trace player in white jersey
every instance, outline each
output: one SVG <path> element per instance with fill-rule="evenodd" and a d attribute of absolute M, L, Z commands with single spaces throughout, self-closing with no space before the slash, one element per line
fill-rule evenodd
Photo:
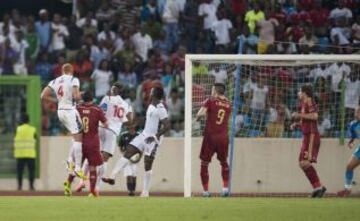
<path fill-rule="evenodd" d="M 77 177 L 85 178 L 81 169 L 82 153 L 82 125 L 80 116 L 76 108 L 76 102 L 81 100 L 80 88 L 80 84 L 79 79 L 73 76 L 74 69 L 72 65 L 67 63 L 62 66 L 62 71 L 63 75 L 51 81 L 43 90 L 41 95 L 41 99 L 44 100 L 53 101 L 52 94 L 52 90 L 56 95 L 58 106 L 58 117 L 60 121 L 67 129 L 71 133 L 73 137 L 72 147 L 71 147 L 68 161 L 68 165 L 73 165 L 75 162 L 75 168 L 73 172 L 72 169 L 69 170 L 70 173 L 74 172 Z M 72 168 L 72 166 L 68 167 Z"/>
<path fill-rule="evenodd" d="M 168 118 L 168 114 L 166 108 L 161 101 L 164 96 L 164 91 L 160 88 L 154 87 L 151 91 L 151 102 L 147 109 L 145 126 L 143 131 L 131 141 L 122 158 L 118 160 L 115 167 L 112 172 L 110 178 L 104 178 L 101 180 L 114 186 L 116 175 L 131 163 L 138 163 L 140 159 L 142 154 L 144 154 L 144 163 L 145 167 L 144 180 L 143 190 L 141 196 L 144 197 L 149 197 L 149 192 L 153 161 L 154 161 L 157 149 L 160 143 L 162 135 L 166 133 L 170 128 L 170 122 Z M 160 128 L 160 124 L 162 127 Z"/>
<path fill-rule="evenodd" d="M 100 145 L 103 163 L 99 168 L 99 179 L 106 173 L 108 160 L 113 156 L 115 149 L 117 145 L 117 136 L 119 136 L 121 131 L 122 125 L 127 122 L 131 124 L 133 118 L 133 114 L 132 107 L 120 96 L 122 88 L 121 83 L 115 82 L 110 90 L 110 95 L 104 97 L 100 103 L 100 107 L 104 112 L 109 124 L 107 128 L 106 128 L 101 125 L 99 127 L 99 131 Z M 83 179 L 77 186 L 76 191 L 79 192 L 85 187 L 85 183 Z M 84 162 L 83 170 L 86 175 L 88 172 L 88 163 Z M 96 187 L 99 189 L 99 185 Z"/>

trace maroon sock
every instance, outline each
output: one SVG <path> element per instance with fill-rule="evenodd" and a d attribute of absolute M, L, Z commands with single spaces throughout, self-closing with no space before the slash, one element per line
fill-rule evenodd
<path fill-rule="evenodd" d="M 221 171 L 223 182 L 223 186 L 224 188 L 228 188 L 229 178 L 229 167 L 227 162 L 222 162 L 221 165 Z"/>
<path fill-rule="evenodd" d="M 208 191 L 209 181 L 208 164 L 209 163 L 202 163 L 201 165 L 201 169 L 200 173 L 203 189 L 204 191 Z"/>
<path fill-rule="evenodd" d="M 90 192 L 94 194 L 95 194 L 95 188 L 97 179 L 97 175 L 96 170 L 90 170 Z"/>
<path fill-rule="evenodd" d="M 69 173 L 67 181 L 70 183 L 68 184 L 72 184 L 73 181 L 75 177 L 74 175 L 70 175 Z"/>
<path fill-rule="evenodd" d="M 319 178 L 315 169 L 313 166 L 312 166 L 308 167 L 308 168 L 304 170 L 304 172 L 311 184 L 314 189 L 321 187 L 321 184 Z"/>

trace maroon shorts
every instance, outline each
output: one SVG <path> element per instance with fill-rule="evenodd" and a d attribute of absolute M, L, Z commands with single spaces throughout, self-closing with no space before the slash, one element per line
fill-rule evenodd
<path fill-rule="evenodd" d="M 83 147 L 83 158 L 84 160 L 87 159 L 89 163 L 90 166 L 98 166 L 103 164 L 102 155 L 101 157 L 100 149 L 98 148 L 90 148 L 84 149 Z"/>
<path fill-rule="evenodd" d="M 310 134 L 304 134 L 302 145 L 299 157 L 299 161 L 308 160 L 309 151 L 310 141 Z M 310 162 L 316 163 L 320 147 L 320 135 L 317 133 L 318 134 L 314 134 L 314 137 L 312 147 L 312 152 Z"/>
<path fill-rule="evenodd" d="M 215 153 L 217 154 L 217 158 L 220 162 L 224 162 L 227 161 L 228 153 L 228 147 L 229 143 L 227 134 L 224 136 L 215 136 L 217 137 L 211 136 L 204 136 L 201 149 L 200 156 L 201 161 L 210 162 L 212 158 Z"/>

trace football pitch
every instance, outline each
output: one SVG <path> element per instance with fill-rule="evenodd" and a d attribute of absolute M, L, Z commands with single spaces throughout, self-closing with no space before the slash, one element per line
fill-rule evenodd
<path fill-rule="evenodd" d="M 327 198 L 322 199 L 290 198 L 193 198 L 189 199 L 169 197 L 154 197 L 146 199 L 140 198 L 116 197 L 102 197 L 98 198 L 78 197 L 64 198 L 66 197 L 48 197 L 0 197 L 0 221 L 27 221 L 34 220 L 38 221 L 42 220 L 51 221 L 57 220 L 72 221 L 70 220 L 78 221 L 82 220 L 91 221 L 123 220 L 126 221 L 132 220 L 141 221 L 164 221 L 227 220 L 225 221 L 260 220 L 279 221 L 283 220 L 290 221 L 295 220 L 303 221 L 312 220 L 317 221 L 358 220 L 360 216 L 360 199 L 349 199 Z"/>

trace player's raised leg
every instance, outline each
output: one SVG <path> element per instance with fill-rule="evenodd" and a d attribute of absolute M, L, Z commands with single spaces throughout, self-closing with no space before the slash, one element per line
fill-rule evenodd
<path fill-rule="evenodd" d="M 116 176 L 122 171 L 123 171 L 126 166 L 131 162 L 133 163 L 137 163 L 140 159 L 141 155 L 142 154 L 140 150 L 132 144 L 129 144 L 128 147 L 124 153 L 124 155 L 117 161 L 115 166 L 112 171 L 110 177 L 106 178 L 104 177 L 103 176 L 102 181 L 111 185 L 114 185 L 115 183 Z M 138 139 L 136 138 L 133 140 L 135 141 Z M 143 135 L 138 135 L 141 136 Z"/>

